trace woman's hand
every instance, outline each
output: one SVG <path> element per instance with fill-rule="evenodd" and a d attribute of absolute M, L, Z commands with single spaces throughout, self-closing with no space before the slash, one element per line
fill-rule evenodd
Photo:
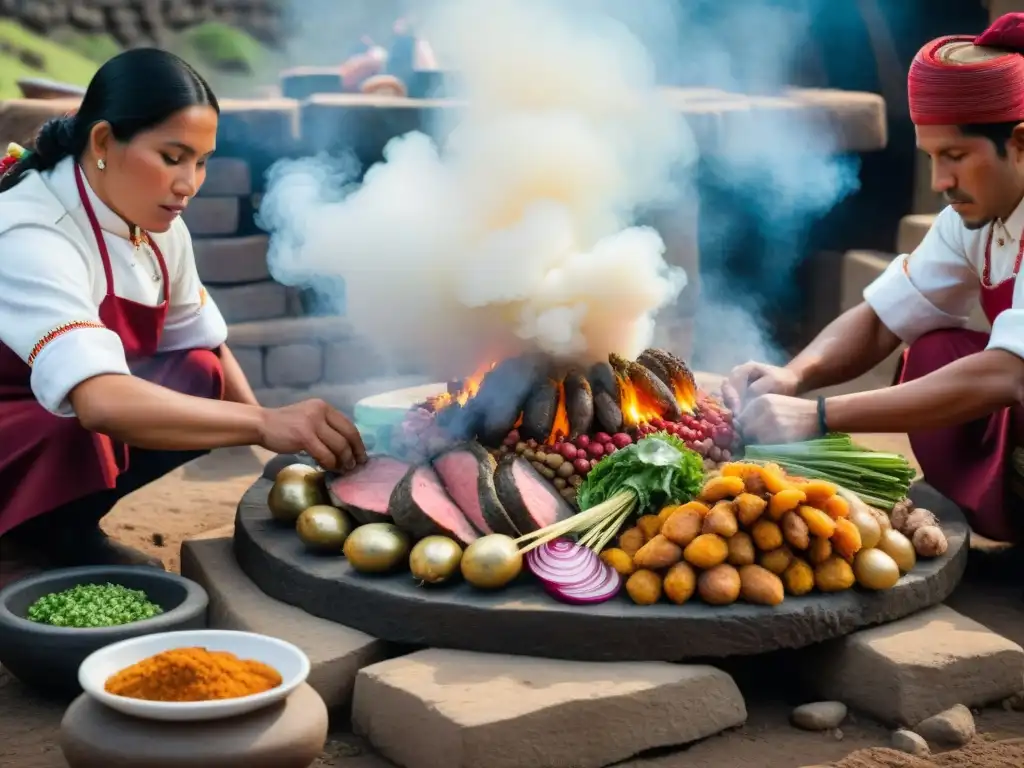
<path fill-rule="evenodd" d="M 737 422 L 745 442 L 765 444 L 796 442 L 821 436 L 816 401 L 774 394 L 753 398 L 738 415 Z"/>
<path fill-rule="evenodd" d="M 728 378 L 727 386 L 723 386 L 723 392 L 727 407 L 737 412 L 749 401 L 760 396 L 772 394 L 792 397 L 798 394 L 800 383 L 798 376 L 787 368 L 755 362 L 748 362 L 733 369 Z"/>
<path fill-rule="evenodd" d="M 359 432 L 348 418 L 322 400 L 311 399 L 287 407 L 272 409 L 264 409 L 260 432 L 260 445 L 277 453 L 291 453 L 306 450 L 324 469 L 337 470 L 349 470 L 366 461 L 366 451 Z"/>

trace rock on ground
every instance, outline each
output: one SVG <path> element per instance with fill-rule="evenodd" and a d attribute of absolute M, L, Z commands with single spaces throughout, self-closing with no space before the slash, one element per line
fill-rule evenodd
<path fill-rule="evenodd" d="M 913 726 L 924 719 L 957 704 L 980 706 L 1005 699 L 1018 691 L 1024 674 L 1024 648 L 942 604 L 892 623 L 857 632 L 825 645 L 809 660 L 807 681 L 821 697 L 842 701 L 891 725 Z"/>
<path fill-rule="evenodd" d="M 838 727 L 847 716 L 847 705 L 837 701 L 808 703 L 800 706 L 792 712 L 792 721 L 795 726 L 804 730 L 815 731 L 821 731 L 830 730 Z"/>
<path fill-rule="evenodd" d="M 891 739 L 891 744 L 893 748 L 905 753 L 918 757 L 927 757 L 930 753 L 930 749 L 925 739 L 921 736 L 913 731 L 903 729 L 899 729 L 894 732 Z"/>
<path fill-rule="evenodd" d="M 968 743 L 974 738 L 976 731 L 974 717 L 970 710 L 965 706 L 958 704 L 951 708 L 928 718 L 919 723 L 914 730 L 930 744 L 951 747 L 958 747 Z"/>
<path fill-rule="evenodd" d="M 747 715 L 744 699 L 732 678 L 717 668 L 659 663 L 603 663 L 575 662 L 431 649 L 364 668 L 357 677 L 353 708 L 353 725 L 382 755 L 406 768 L 600 768 L 652 748 L 690 743 L 743 723 Z"/>

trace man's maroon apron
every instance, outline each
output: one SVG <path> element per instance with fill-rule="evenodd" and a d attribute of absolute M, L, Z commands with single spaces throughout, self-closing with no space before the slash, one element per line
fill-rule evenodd
<path fill-rule="evenodd" d="M 76 418 L 56 416 L 41 407 L 30 388 L 31 367 L 5 345 L 0 344 L 0 536 L 27 520 L 94 493 L 115 487 L 118 476 L 129 468 L 129 447 L 106 436 L 85 430 Z M 80 169 L 74 166 L 79 194 L 101 257 L 106 280 L 106 293 L 98 311 L 103 325 L 120 336 L 132 373 L 175 390 L 206 397 L 223 397 L 224 381 L 219 358 L 210 350 L 193 350 L 156 356 L 168 309 L 170 282 L 164 256 L 152 238 L 146 237 L 160 267 L 165 296 L 160 306 L 148 306 L 116 295 L 109 252 L 86 190 Z"/>
<path fill-rule="evenodd" d="M 1000 541 L 1019 541 L 1024 530 L 1024 520 L 1014 519 L 1014 510 L 1022 505 L 1008 487 L 1009 460 L 1014 448 L 1024 445 L 1020 438 L 1024 427 L 1024 412 L 1020 407 L 1004 408 L 989 416 L 959 426 L 910 433 L 910 442 L 926 481 L 961 507 L 967 515 L 973 529 L 983 536 Z M 984 351 L 990 338 L 988 334 L 965 329 L 949 329 L 931 332 L 917 340 L 904 352 L 897 376 L 898 383 L 917 379 L 968 355 Z M 990 323 L 1012 306 L 1015 282 L 1024 257 L 1024 236 L 1021 241 L 1012 276 L 994 286 L 989 278 L 993 233 L 990 228 L 985 250 L 984 265 L 980 285 L 980 304 Z"/>

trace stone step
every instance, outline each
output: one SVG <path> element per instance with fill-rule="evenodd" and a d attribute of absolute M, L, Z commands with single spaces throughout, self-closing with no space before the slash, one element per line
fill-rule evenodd
<path fill-rule="evenodd" d="M 222 197 L 200 196 L 191 200 L 182 217 L 193 238 L 206 237 L 220 237 L 234 234 L 239 230 L 241 219 L 241 202 L 239 197 Z"/>
<path fill-rule="evenodd" d="M 349 416 L 353 416 L 356 403 L 365 398 L 384 393 L 396 389 L 418 386 L 429 382 L 429 377 L 420 375 L 406 375 L 408 376 L 379 377 L 351 384 L 340 384 L 320 383 L 305 387 L 273 387 L 256 389 L 255 393 L 261 404 L 268 407 L 281 407 L 312 398 L 322 399 Z"/>
<path fill-rule="evenodd" d="M 207 286 L 207 291 L 217 304 L 228 324 L 281 318 L 297 311 L 297 293 L 292 289 L 270 280 L 248 284 L 227 286 Z"/>
<path fill-rule="evenodd" d="M 181 546 L 181 574 L 203 586 L 209 595 L 208 623 L 210 628 L 254 632 L 269 635 L 293 643 L 302 649 L 310 659 L 311 671 L 307 682 L 322 697 L 329 708 L 347 707 L 351 701 L 356 676 L 360 668 L 389 658 L 385 644 L 369 635 L 312 615 L 269 597 L 257 588 L 242 571 L 235 560 L 231 537 L 221 537 L 185 540 Z"/>
<path fill-rule="evenodd" d="M 207 165 L 205 182 L 198 192 L 199 196 L 213 196 L 242 197 L 251 195 L 253 191 L 252 175 L 248 162 L 242 158 L 220 157 L 213 157 L 208 160 Z"/>
<path fill-rule="evenodd" d="M 913 252 L 922 241 L 934 222 L 937 214 L 912 214 L 902 218 L 899 225 L 896 247 L 897 254 L 908 254 Z"/>
<path fill-rule="evenodd" d="M 267 261 L 269 238 L 265 234 L 243 237 L 196 238 L 192 243 L 199 277 L 207 285 L 229 285 L 267 281 L 271 279 Z"/>
<path fill-rule="evenodd" d="M 1003 700 L 1020 691 L 1024 677 L 1024 648 L 943 604 L 898 621 L 853 633 L 839 640 L 822 645 L 808 657 L 805 667 L 806 681 L 816 695 L 841 701 L 890 725 L 912 728 L 925 719 L 957 704 L 978 707 Z"/>
<path fill-rule="evenodd" d="M 357 676 L 353 701 L 353 726 L 385 757 L 404 768 L 602 768 L 649 749 L 688 744 L 745 723 L 747 714 L 744 700 L 732 677 L 715 667 L 661 663 L 615 663 L 577 662 L 432 649 L 364 667 Z"/>

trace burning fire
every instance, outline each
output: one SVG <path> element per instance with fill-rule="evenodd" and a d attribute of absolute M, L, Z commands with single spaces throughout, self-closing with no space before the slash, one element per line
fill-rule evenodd
<path fill-rule="evenodd" d="M 438 411 L 455 403 L 465 405 L 470 399 L 476 395 L 485 376 L 496 367 L 497 362 L 492 362 L 477 369 L 473 374 L 462 381 L 456 391 L 452 392 L 450 386 L 449 391 L 430 398 L 429 403 L 433 410 Z"/>
<path fill-rule="evenodd" d="M 617 376 L 620 396 L 620 407 L 622 411 L 624 423 L 630 427 L 635 427 L 643 423 L 649 422 L 656 418 L 662 418 L 665 414 L 661 406 L 652 399 L 647 396 L 627 379 Z"/>

